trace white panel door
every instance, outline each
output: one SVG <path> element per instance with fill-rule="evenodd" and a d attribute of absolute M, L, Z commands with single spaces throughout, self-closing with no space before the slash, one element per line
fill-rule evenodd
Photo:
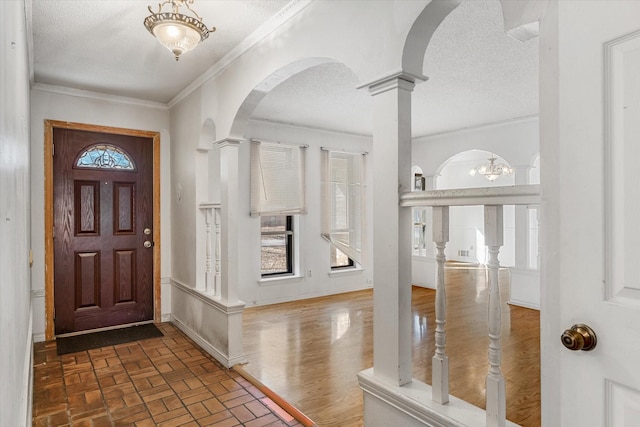
<path fill-rule="evenodd" d="M 550 2 L 548 14 L 541 23 L 541 102 L 542 262 L 542 344 L 543 423 L 549 426 L 605 426 L 628 427 L 640 425 L 640 1 L 613 1 L 568 1 Z M 559 339 L 564 330 L 578 323 L 588 324 L 597 334 L 597 346 L 592 351 L 572 351 L 565 348 Z"/>

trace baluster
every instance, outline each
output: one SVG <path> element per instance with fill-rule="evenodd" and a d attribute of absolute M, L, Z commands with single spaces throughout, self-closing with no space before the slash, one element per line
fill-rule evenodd
<path fill-rule="evenodd" d="M 446 335 L 445 331 L 446 313 L 446 294 L 444 272 L 444 268 L 446 259 L 444 251 L 449 238 L 449 206 L 439 207 L 433 207 L 432 219 L 433 229 L 432 234 L 437 250 L 436 259 L 437 263 L 436 294 L 435 308 L 436 314 L 435 345 L 436 346 L 435 353 L 432 359 L 432 400 L 440 404 L 444 404 L 449 402 L 449 379 L 448 358 L 445 353 Z"/>
<path fill-rule="evenodd" d="M 214 282 L 214 293 L 217 297 L 220 295 L 221 283 L 221 220 L 221 210 L 219 206 L 214 209 L 215 235 L 215 262 L 214 269 L 215 273 Z"/>
<path fill-rule="evenodd" d="M 506 423 L 506 404 L 505 381 L 501 371 L 501 345 L 500 341 L 501 331 L 501 302 L 499 284 L 499 261 L 498 256 L 500 248 L 503 244 L 503 205 L 485 206 L 484 211 L 485 240 L 489 253 L 488 267 L 489 279 L 488 325 L 490 342 L 488 356 L 490 366 L 486 381 L 486 414 L 488 427 L 503 427 Z"/>
<path fill-rule="evenodd" d="M 205 224 L 206 238 L 205 261 L 205 292 L 212 292 L 212 283 L 211 258 L 211 224 L 212 208 L 208 207 L 205 211 Z"/>

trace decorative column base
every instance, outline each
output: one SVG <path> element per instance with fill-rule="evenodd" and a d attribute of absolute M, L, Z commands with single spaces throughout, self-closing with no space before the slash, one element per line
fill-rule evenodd
<path fill-rule="evenodd" d="M 486 414 L 484 410 L 455 397 L 450 395 L 449 403 L 442 405 L 431 400 L 432 390 L 430 386 L 415 379 L 409 384 L 402 386 L 396 386 L 381 381 L 378 377 L 374 376 L 372 368 L 359 373 L 358 378 L 360 386 L 363 391 L 364 403 L 364 424 L 368 427 L 377 427 L 400 426 L 407 427 L 430 426 L 484 426 L 486 422 Z M 516 427 L 517 424 L 507 421 L 506 427 Z"/>
<path fill-rule="evenodd" d="M 171 321 L 182 331 L 227 368 L 246 361 L 243 351 L 242 336 L 242 314 L 246 304 L 241 301 L 229 302 L 193 289 L 172 279 L 172 308 Z"/>

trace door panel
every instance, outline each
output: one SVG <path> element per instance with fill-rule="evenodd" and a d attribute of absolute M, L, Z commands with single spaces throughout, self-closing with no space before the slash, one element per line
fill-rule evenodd
<path fill-rule="evenodd" d="M 541 59 L 541 153 L 542 213 L 542 268 L 541 357 L 543 393 L 543 424 L 551 426 L 638 426 L 640 371 L 638 365 L 640 350 L 640 307 L 638 295 L 638 261 L 640 257 L 640 170 L 637 166 L 640 159 L 640 36 L 640 2 L 629 1 L 549 2 L 549 10 L 540 27 Z M 560 337 L 564 330 L 578 323 L 588 324 L 597 334 L 597 346 L 591 351 L 571 351 L 562 345 Z"/>
<path fill-rule="evenodd" d="M 54 165 L 54 277 L 55 333 L 62 334 L 142 321 L 153 319 L 153 247 L 146 248 L 144 244 L 148 237 L 142 231 L 153 226 L 153 140 L 149 138 L 108 134 L 86 131 L 54 128 L 53 139 L 55 146 Z"/>

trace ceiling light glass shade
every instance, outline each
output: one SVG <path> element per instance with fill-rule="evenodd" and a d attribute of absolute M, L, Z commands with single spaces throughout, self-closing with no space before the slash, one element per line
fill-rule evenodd
<path fill-rule="evenodd" d="M 478 174 L 483 176 L 490 181 L 494 181 L 500 177 L 504 175 L 509 175 L 513 173 L 513 169 L 504 163 L 500 163 L 496 164 L 497 157 L 492 157 L 488 159 L 489 163 L 482 164 L 475 167 L 468 172 L 472 176 Z"/>
<path fill-rule="evenodd" d="M 188 6 L 195 0 L 169 0 L 159 5 L 159 11 L 155 14 L 149 6 L 149 10 L 152 14 L 145 19 L 144 24 L 148 31 L 156 37 L 160 43 L 174 54 L 176 61 L 178 60 L 180 55 L 193 49 L 202 41 L 208 38 L 210 32 L 215 31 L 215 27 L 209 30 L 198 15 Z M 195 17 L 189 16 L 179 13 L 179 7 L 184 6 L 195 15 Z M 162 12 L 162 7 L 169 2 L 173 10 L 172 12 Z"/>

